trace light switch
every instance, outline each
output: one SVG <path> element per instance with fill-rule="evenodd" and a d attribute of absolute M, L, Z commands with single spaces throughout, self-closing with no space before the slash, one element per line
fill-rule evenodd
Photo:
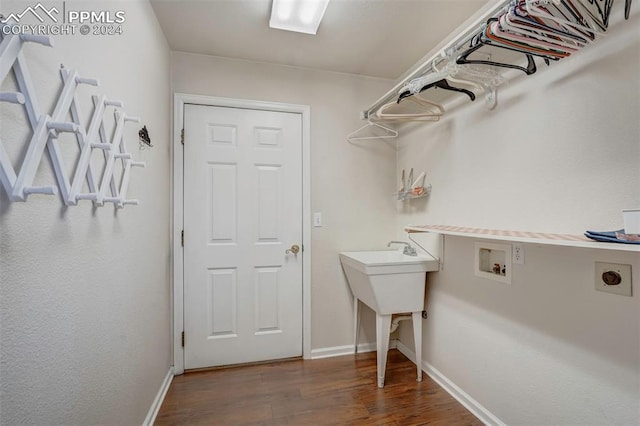
<path fill-rule="evenodd" d="M 315 212 L 313 215 L 313 226 L 316 227 L 322 227 L 322 213 L 320 212 Z"/>

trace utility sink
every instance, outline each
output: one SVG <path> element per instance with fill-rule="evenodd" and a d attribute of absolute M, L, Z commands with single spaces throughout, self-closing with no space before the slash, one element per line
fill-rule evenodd
<path fill-rule="evenodd" d="M 359 321 L 360 322 L 359 300 L 376 312 L 377 357 L 378 387 L 382 388 L 384 383 L 392 315 L 402 313 L 411 313 L 412 317 L 416 352 L 418 381 L 422 380 L 421 360 L 422 342 L 422 312 L 424 308 L 426 272 L 439 270 L 439 260 L 425 254 L 411 256 L 396 250 L 386 250 L 382 251 L 340 252 L 340 259 L 354 298 L 354 346 L 357 353 Z"/>
<path fill-rule="evenodd" d="M 365 251 L 340 253 L 340 258 L 353 294 L 359 299 L 379 314 L 389 314 L 422 311 L 425 291 L 425 272 L 430 271 L 435 271 L 439 269 L 438 260 L 426 255 L 410 256 L 396 250 L 387 250 L 383 251 Z"/>

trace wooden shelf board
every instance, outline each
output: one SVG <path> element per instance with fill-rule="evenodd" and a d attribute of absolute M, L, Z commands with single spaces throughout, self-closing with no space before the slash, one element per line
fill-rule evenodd
<path fill-rule="evenodd" d="M 517 242 L 538 244 L 585 248 L 636 252 L 640 252 L 640 245 L 634 244 L 610 243 L 594 241 L 582 235 L 540 233 L 520 231 L 512 231 L 465 227 L 441 225 L 409 225 L 405 227 L 405 231 L 409 233 L 432 232 L 447 235 Z"/>

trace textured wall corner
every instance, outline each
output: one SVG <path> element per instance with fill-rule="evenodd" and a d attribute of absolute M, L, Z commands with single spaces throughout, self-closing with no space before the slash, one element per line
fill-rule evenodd
<path fill-rule="evenodd" d="M 170 115 L 169 50 L 151 8 L 145 0 L 116 4 L 126 15 L 122 35 L 53 35 L 55 47 L 26 46 L 25 53 L 42 109 L 50 114 L 60 87 L 59 64 L 101 81 L 101 87 L 95 89 L 84 87 L 78 92 L 82 116 L 89 117 L 92 111 L 91 94 L 101 93 L 123 100 L 128 113 L 141 117 L 152 135 L 155 148 L 138 151 L 138 126 L 127 126 L 125 136 L 128 149 L 136 159 L 147 163 L 147 169 L 136 171 L 129 188 L 129 194 L 140 199 L 142 204 L 115 211 L 111 205 L 95 209 L 90 201 L 82 201 L 76 207 L 64 207 L 59 197 L 32 195 L 26 203 L 10 203 L 0 188 L 0 397 L 3 424 L 141 424 L 170 366 L 169 211 L 169 129 Z M 13 162 L 19 162 L 22 143 L 10 143 L 30 137 L 24 126 L 26 117 L 20 106 L 0 103 L 0 136 Z M 71 170 L 77 159 L 78 149 L 74 138 L 60 140 L 67 167 Z M 84 2 L 66 1 L 67 9 L 113 10 L 113 2 Z M 54 176 L 46 158 L 40 165 L 36 177 L 36 183 L 51 183 Z M 1 13 L 24 10 L 29 2 L 2 2 Z M 2 89 L 16 84 L 9 78 Z M 47 7 L 61 2 L 42 2 Z"/>

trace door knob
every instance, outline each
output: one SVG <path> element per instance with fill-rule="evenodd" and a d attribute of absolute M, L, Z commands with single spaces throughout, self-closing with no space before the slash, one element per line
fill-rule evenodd
<path fill-rule="evenodd" d="M 288 254 L 293 253 L 294 255 L 298 253 L 299 253 L 300 249 L 301 248 L 297 245 L 295 244 L 290 247 L 292 248 L 287 249 L 285 252 L 285 254 Z"/>

